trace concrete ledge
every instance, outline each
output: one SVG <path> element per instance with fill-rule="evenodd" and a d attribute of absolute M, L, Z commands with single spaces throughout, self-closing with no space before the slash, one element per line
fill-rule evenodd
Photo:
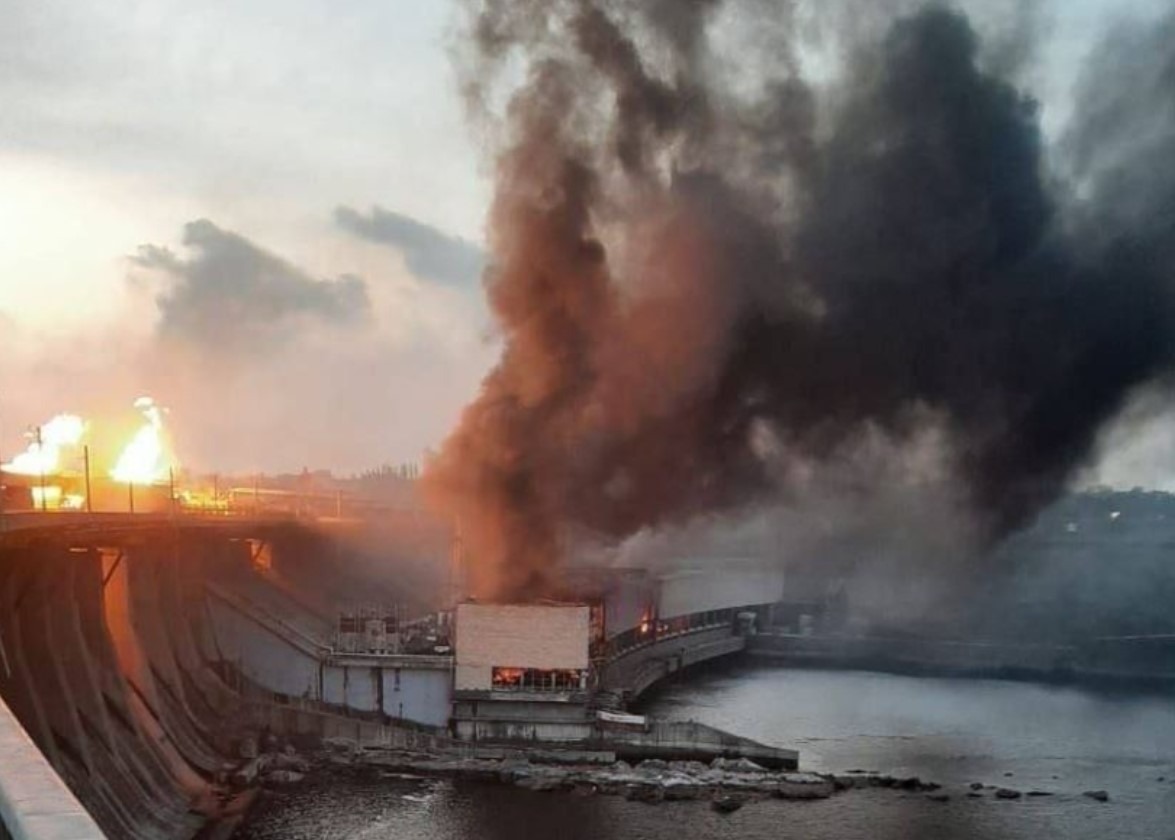
<path fill-rule="evenodd" d="M 666 760 L 697 760 L 707 763 L 716 758 L 734 759 L 747 758 L 766 768 L 792 770 L 798 769 L 799 754 L 795 750 L 773 747 L 703 724 L 691 721 L 652 721 L 648 732 L 616 732 L 609 735 L 606 744 L 619 757 L 634 763 L 651 758 Z"/>
<path fill-rule="evenodd" d="M 454 665 L 452 656 L 401 653 L 395 654 L 336 653 L 326 656 L 325 664 L 343 667 L 365 667 L 398 668 L 408 670 L 435 670 L 450 671 Z"/>
<path fill-rule="evenodd" d="M 14 840 L 105 840 L 105 835 L 67 787 L 25 731 L 6 704 L 0 699 L 0 782 L 0 821 L 7 832 Z"/>

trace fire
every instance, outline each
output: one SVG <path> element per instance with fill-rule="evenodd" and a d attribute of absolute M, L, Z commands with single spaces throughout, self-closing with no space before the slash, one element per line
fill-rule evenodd
<path fill-rule="evenodd" d="M 150 484 L 159 482 L 167 478 L 169 467 L 165 454 L 163 438 L 163 410 L 149 397 L 140 397 L 134 404 L 142 413 L 146 421 L 123 450 L 111 472 L 111 476 L 118 481 L 135 484 Z"/>
<path fill-rule="evenodd" d="M 68 510 L 81 510 L 85 503 L 85 496 L 77 493 L 67 492 L 59 485 L 49 485 L 44 487 L 35 486 L 30 488 L 34 508 Z"/>
<path fill-rule="evenodd" d="M 85 423 L 80 417 L 70 414 L 59 414 L 46 423 L 39 427 L 37 431 L 31 434 L 32 440 L 26 450 L 15 457 L 12 462 L 0 465 L 3 470 L 12 474 L 31 475 L 40 475 L 53 474 L 60 470 L 61 449 L 68 447 L 74 447 L 79 444 L 85 429 Z"/>

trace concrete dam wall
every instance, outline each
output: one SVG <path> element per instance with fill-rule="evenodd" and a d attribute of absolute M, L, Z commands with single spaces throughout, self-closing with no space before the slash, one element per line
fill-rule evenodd
<path fill-rule="evenodd" d="M 47 761 L 110 838 L 185 838 L 202 836 L 241 803 L 229 800 L 222 784 L 226 765 L 245 726 L 283 721 L 265 709 L 285 702 L 314 712 L 301 718 L 299 732 L 325 733 L 344 715 L 355 715 L 357 724 L 396 718 L 438 725 L 448 711 L 448 660 L 437 657 L 412 657 L 411 667 L 400 668 L 395 657 L 331 656 L 335 604 L 359 594 L 373 599 L 398 595 L 343 570 L 339 547 L 328 539 L 288 524 L 245 529 L 163 525 L 1 534 L 0 539 L 0 695 Z"/>
<path fill-rule="evenodd" d="M 40 541 L 4 553 L 0 568 L 0 632 L 6 666 L 0 669 L 0 692 L 31 738 L 110 838 L 193 837 L 218 810 L 211 785 L 225 758 L 217 736 L 239 711 L 239 699 L 221 680 L 208 653 L 210 640 L 201 586 L 195 577 L 215 553 L 212 546 L 149 541 L 135 547 L 80 547 Z"/>

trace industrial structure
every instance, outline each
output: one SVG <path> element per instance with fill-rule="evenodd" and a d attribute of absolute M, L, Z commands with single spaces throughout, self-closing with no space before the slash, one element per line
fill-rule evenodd
<path fill-rule="evenodd" d="M 624 723 L 623 703 L 687 664 L 743 648 L 736 612 L 759 609 L 764 616 L 779 589 L 765 593 L 763 603 L 672 617 L 659 612 L 659 581 L 640 571 L 596 569 L 578 571 L 579 601 L 504 605 L 463 602 L 447 610 L 449 535 L 434 521 L 413 514 L 308 517 L 304 512 L 180 510 L 162 512 L 4 511 L 0 533 L 0 694 L 11 711 L 4 719 L 21 730 L 106 837 L 185 838 L 227 815 L 217 776 L 243 729 L 317 738 L 342 735 L 364 744 L 402 744 L 416 749 L 459 750 L 497 743 L 586 744 Z M 0 823 L 14 837 L 57 836 L 27 831 L 9 761 L 0 768 Z"/>
<path fill-rule="evenodd" d="M 991 673 L 1011 663 L 1027 673 L 1135 674 L 1162 662 L 1172 638 L 1158 633 L 1052 644 L 994 645 L 837 635 L 799 620 L 812 608 L 787 603 L 783 572 L 729 556 L 716 568 L 679 564 L 670 572 L 600 567 L 568 568 L 561 583 L 566 600 L 520 604 L 451 603 L 450 531 L 413 511 L 343 508 L 343 517 L 295 509 L 170 509 L 165 512 L 5 511 L 0 519 L 0 740 L 0 837 L 188 838 L 229 813 L 217 778 L 243 731 L 266 730 L 289 737 L 345 737 L 359 743 L 461 754 L 513 745 L 596 750 L 624 758 L 741 755 L 793 767 L 796 755 L 691 727 L 664 727 L 626 711 L 645 691 L 692 665 L 742 652 L 832 664 L 956 667 Z M 1047 545 L 1073 553 L 1079 532 L 1117 530 L 1133 511 L 1115 502 L 1113 509 L 1052 523 Z M 1166 541 L 1157 513 L 1148 512 L 1148 527 Z M 44 793 L 43 810 L 30 806 L 30 786 Z"/>

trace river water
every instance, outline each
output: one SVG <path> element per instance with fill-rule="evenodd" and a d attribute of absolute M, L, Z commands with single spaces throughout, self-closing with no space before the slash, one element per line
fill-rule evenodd
<path fill-rule="evenodd" d="M 862 672 L 772 668 L 742 668 L 694 676 L 661 692 L 643 711 L 671 718 L 697 720 L 772 744 L 798 748 L 803 768 L 820 771 L 871 770 L 940 782 L 953 797 L 946 803 L 888 790 L 858 790 L 815 802 L 761 801 L 723 817 L 702 801 L 644 805 L 617 797 L 536 793 L 505 786 L 435 780 L 377 779 L 316 782 L 295 792 L 268 795 L 239 836 L 247 840 L 363 840 L 379 838 L 521 840 L 544 837 L 553 840 L 682 840 L 800 838 L 848 840 L 1058 838 L 1175 840 L 1175 697 L 1103 692 L 1019 682 L 908 677 Z M 1050 791 L 1055 796 L 1009 801 L 965 798 L 966 785 L 974 781 L 1020 789 Z M 1106 789 L 1111 801 L 1102 804 L 1080 795 L 1088 789 Z"/>

